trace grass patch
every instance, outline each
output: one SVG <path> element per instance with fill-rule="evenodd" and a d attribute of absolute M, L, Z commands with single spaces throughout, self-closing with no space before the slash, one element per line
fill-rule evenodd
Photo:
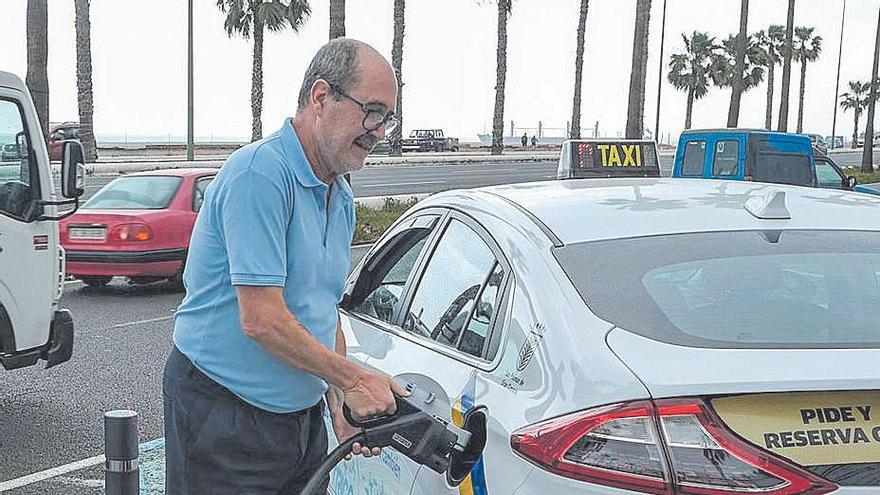
<path fill-rule="evenodd" d="M 852 166 L 848 167 L 843 167 L 844 172 L 847 176 L 856 177 L 858 184 L 866 184 L 880 182 L 880 170 L 872 173 L 864 173 L 860 171 L 860 167 L 856 166 Z"/>
<path fill-rule="evenodd" d="M 356 211 L 357 223 L 355 229 L 353 243 L 360 243 L 373 242 L 379 238 L 385 230 L 407 210 L 419 201 L 415 196 L 405 200 L 400 200 L 393 198 L 385 198 L 382 208 L 376 208 L 363 205 L 359 203 L 356 206 Z"/>

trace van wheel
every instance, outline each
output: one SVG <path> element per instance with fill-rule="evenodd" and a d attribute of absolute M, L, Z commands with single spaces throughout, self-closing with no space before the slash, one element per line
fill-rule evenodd
<path fill-rule="evenodd" d="M 109 276 L 87 276 L 85 277 L 78 277 L 82 282 L 89 287 L 98 288 L 106 286 L 111 280 L 113 278 Z"/>

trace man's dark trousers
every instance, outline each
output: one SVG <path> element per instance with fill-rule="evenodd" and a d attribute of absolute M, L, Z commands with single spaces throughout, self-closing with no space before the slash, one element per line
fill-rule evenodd
<path fill-rule="evenodd" d="M 327 453 L 327 433 L 323 419 L 323 401 L 308 409 L 288 414 L 271 413 L 248 404 L 195 368 L 186 356 L 174 347 L 166 363 L 163 386 L 166 457 L 166 495 L 222 495 L 226 494 L 287 495 L 299 494 Z"/>

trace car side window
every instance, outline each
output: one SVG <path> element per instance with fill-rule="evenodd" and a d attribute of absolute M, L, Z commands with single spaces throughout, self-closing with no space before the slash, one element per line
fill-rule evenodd
<path fill-rule="evenodd" d="M 435 215 L 427 215 L 414 218 L 409 227 L 396 234 L 380 249 L 375 258 L 368 260 L 348 297 L 349 301 L 344 304 L 354 313 L 370 317 L 391 324 L 401 302 L 405 285 L 413 270 L 439 216 Z"/>
<path fill-rule="evenodd" d="M 503 271 L 496 273 L 497 260 L 492 250 L 478 234 L 463 222 L 453 219 L 448 225 L 421 278 L 403 322 L 403 330 L 482 358 L 484 343 L 495 311 L 498 286 L 503 278 Z"/>
<path fill-rule="evenodd" d="M 193 193 L 193 205 L 192 207 L 194 212 L 199 212 L 203 203 L 206 190 L 208 186 L 213 180 L 215 176 L 208 176 L 206 177 L 202 177 L 196 180 Z"/>
<path fill-rule="evenodd" d="M 843 183 L 844 179 L 830 163 L 824 160 L 817 159 L 815 162 L 818 187 L 830 189 L 843 189 Z"/>
<path fill-rule="evenodd" d="M 25 127 L 23 118 L 18 105 L 12 101 L 0 99 L 0 156 L 0 212 L 16 217 L 23 217 L 33 198 L 28 136 Z"/>
<path fill-rule="evenodd" d="M 737 174 L 739 159 L 739 142 L 735 140 L 721 140 L 716 142 L 713 163 L 713 176 L 717 177 L 734 176 Z"/>
<path fill-rule="evenodd" d="M 682 169 L 681 174 L 684 176 L 702 176 L 706 157 L 706 141 L 701 140 L 699 141 L 690 141 L 686 143 L 682 161 Z"/>

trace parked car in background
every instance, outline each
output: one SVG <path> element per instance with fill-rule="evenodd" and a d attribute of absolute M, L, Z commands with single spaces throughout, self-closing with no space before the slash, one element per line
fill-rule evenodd
<path fill-rule="evenodd" d="M 61 160 L 64 141 L 79 140 L 79 124 L 75 122 L 64 122 L 62 123 L 50 123 L 49 132 L 49 148 L 48 146 L 50 160 Z"/>
<path fill-rule="evenodd" d="M 133 283 L 148 283 L 168 278 L 178 286 L 182 286 L 182 274 L 193 226 L 204 199 L 205 190 L 217 173 L 216 169 L 174 169 L 134 173 L 114 180 L 106 185 L 87 201 L 76 214 L 62 221 L 60 228 L 61 242 L 67 253 L 67 273 L 88 285 L 98 287 L 106 285 L 115 276 L 125 276 Z"/>
<path fill-rule="evenodd" d="M 371 154 L 386 154 L 384 155 L 390 154 L 391 150 L 391 142 L 386 138 L 377 142 L 374 146 L 370 153 Z"/>
<path fill-rule="evenodd" d="M 874 132 L 873 139 L 873 147 L 880 147 L 880 128 Z M 863 132 L 859 134 L 857 142 L 857 146 L 860 147 L 864 146 L 865 138 L 865 133 Z"/>
<path fill-rule="evenodd" d="M 437 152 L 446 151 L 452 151 L 454 152 L 459 150 L 459 142 L 458 138 L 445 137 L 444 133 L 442 129 L 432 129 L 418 130 L 411 131 L 409 138 L 402 139 L 402 147 L 403 151 L 418 151 L 422 152 L 431 151 Z"/>
<path fill-rule="evenodd" d="M 818 134 L 807 133 L 809 134 L 805 134 L 810 140 L 813 147 L 823 153 L 827 153 L 828 148 L 824 137 Z"/>
<path fill-rule="evenodd" d="M 835 149 L 844 147 L 844 140 L 843 136 L 826 136 L 825 139 L 826 147 L 829 149 Z"/>

